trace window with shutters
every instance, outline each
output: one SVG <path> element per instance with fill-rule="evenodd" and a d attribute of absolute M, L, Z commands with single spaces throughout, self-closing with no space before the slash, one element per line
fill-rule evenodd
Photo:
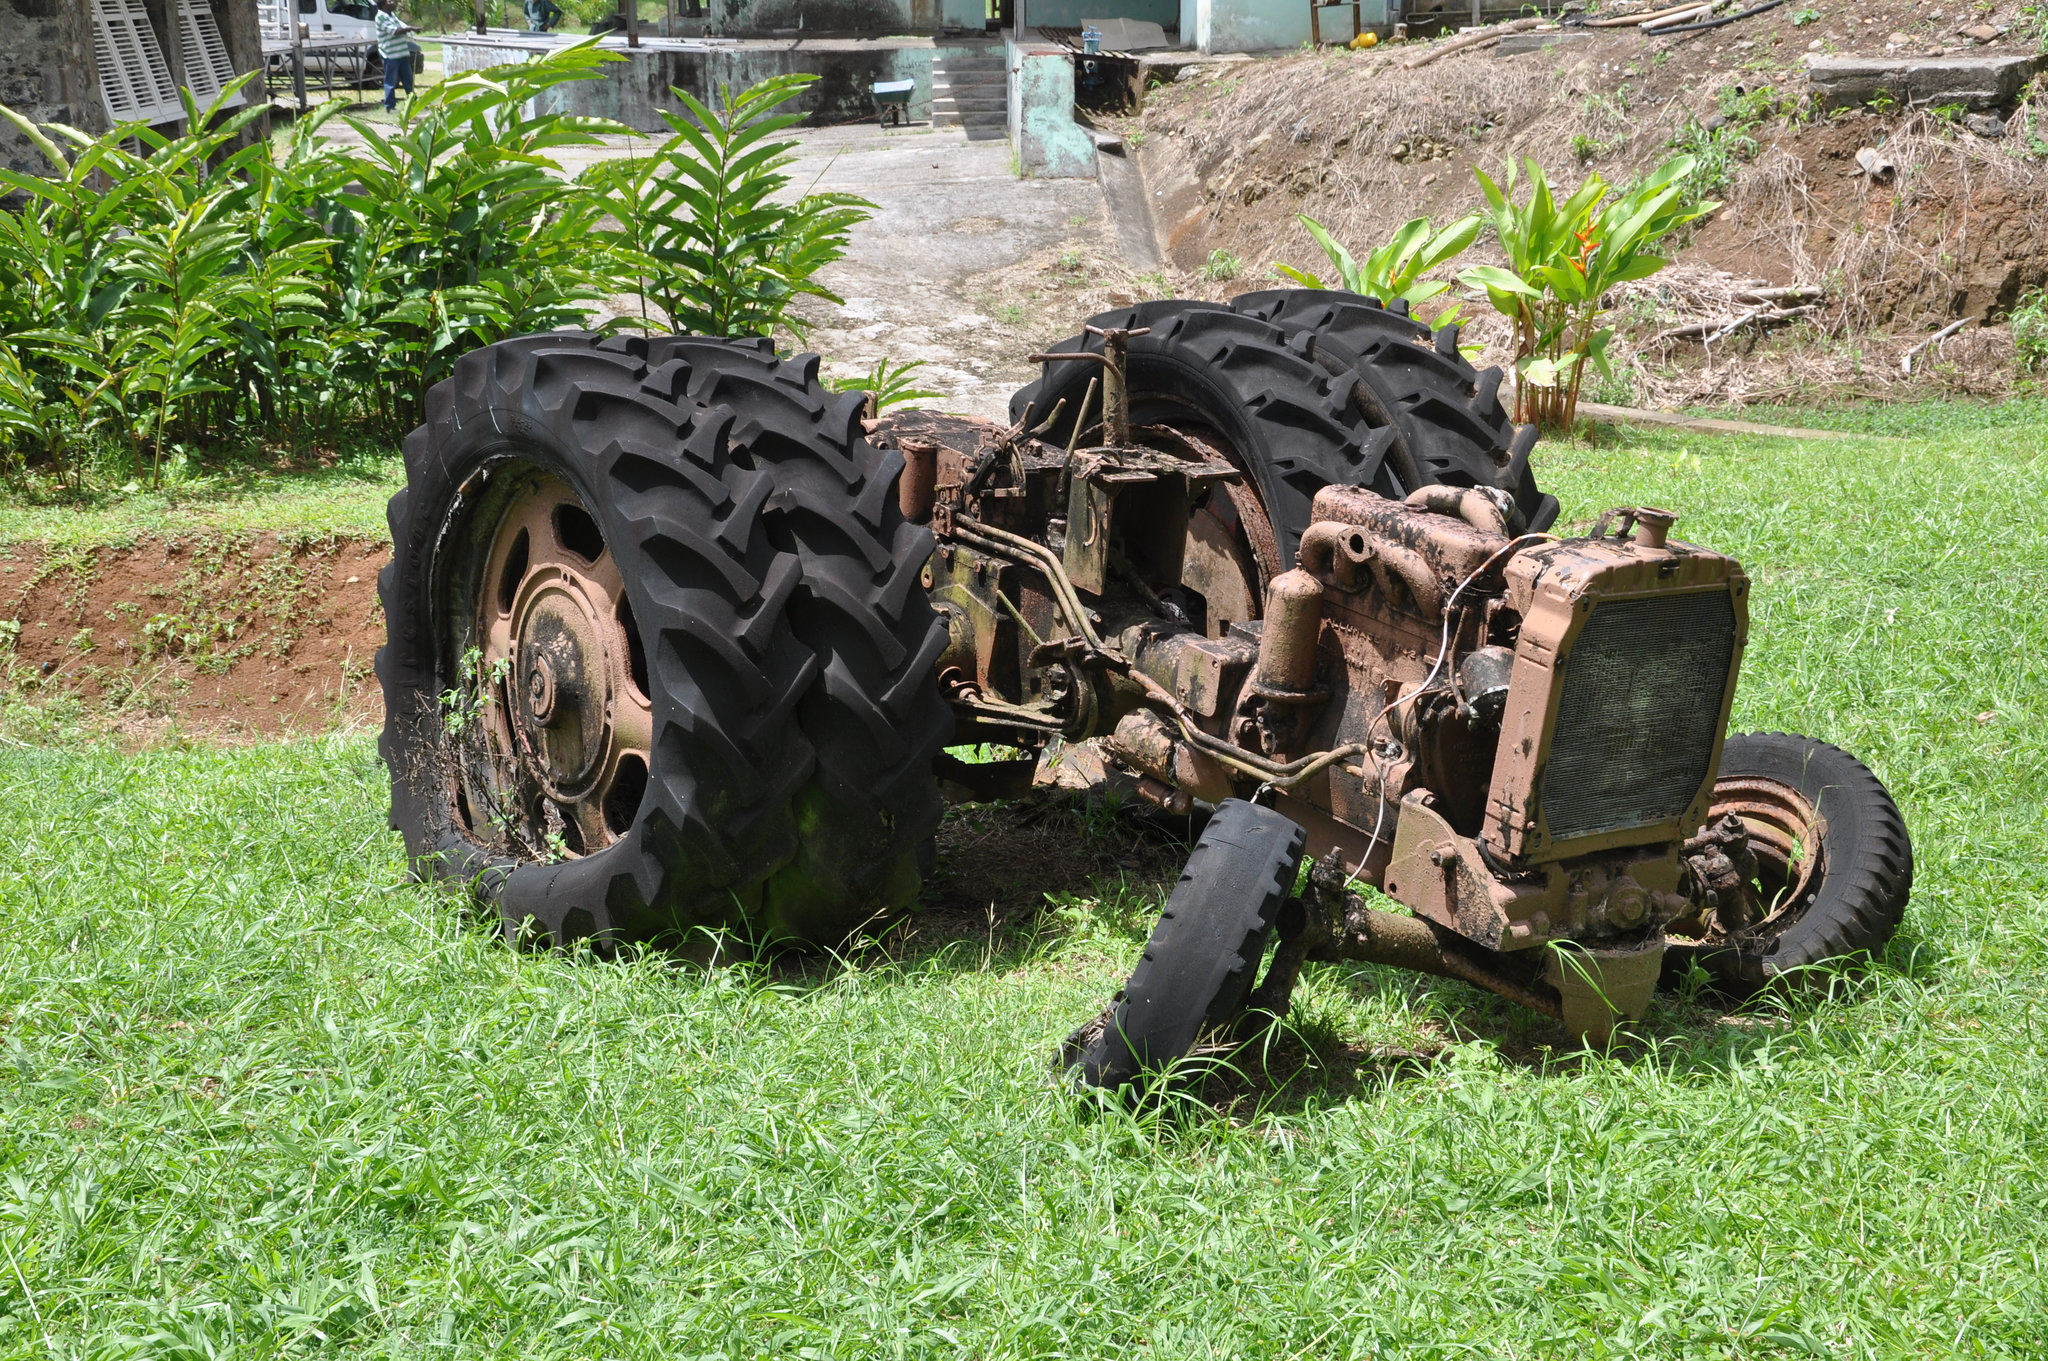
<path fill-rule="evenodd" d="M 235 71 L 215 16 L 206 0 L 177 0 L 181 18 L 182 48 L 186 82 L 200 107 L 210 105 L 234 79 Z M 224 107 L 236 107 L 245 101 L 239 90 L 225 101 Z"/>
<path fill-rule="evenodd" d="M 142 0 L 92 0 L 95 48 L 103 100 L 112 123 L 159 122 L 178 117 L 181 107 L 169 68 Z"/>
<path fill-rule="evenodd" d="M 95 50 L 104 105 L 112 123 L 158 123 L 182 118 L 183 109 L 171 71 L 142 0 L 92 0 Z M 179 40 L 187 84 L 200 106 L 210 104 L 236 75 L 221 30 L 206 0 L 177 0 Z M 245 102 L 239 91 L 226 102 L 229 108 Z"/>

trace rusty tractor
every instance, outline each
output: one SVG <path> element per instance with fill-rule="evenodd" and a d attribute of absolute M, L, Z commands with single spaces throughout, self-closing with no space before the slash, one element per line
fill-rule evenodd
<path fill-rule="evenodd" d="M 880 415 L 761 341 L 551 334 L 504 342 L 461 359 L 405 447 L 410 484 L 391 503 L 395 558 L 380 583 L 390 640 L 379 656 L 394 814 L 419 874 L 467 882 L 514 933 L 545 942 L 650 940 L 690 954 L 841 939 L 915 903 L 944 801 L 1021 795 L 1049 752 L 1087 743 L 1144 799 L 1208 820 L 1140 964 L 1113 1007 L 1069 1043 L 1084 1079 L 1114 1088 L 1284 1009 L 1310 960 L 1367 959 L 1463 980 L 1544 1012 L 1594 1044 L 1695 968 L 1732 994 L 1885 944 L 1910 894 L 1912 855 L 1900 813 L 1875 777 L 1849 754 L 1807 737 L 1726 734 L 1748 627 L 1748 579 L 1734 560 L 1676 538 L 1673 510 L 1620 507 L 1568 537 L 1529 469 L 1535 431 L 1508 421 L 1497 371 L 1474 372 L 1445 329 L 1355 295 L 1288 289 L 1217 304 L 1162 301 L 1103 315 L 1050 352 L 1002 425 L 920 410 Z"/>

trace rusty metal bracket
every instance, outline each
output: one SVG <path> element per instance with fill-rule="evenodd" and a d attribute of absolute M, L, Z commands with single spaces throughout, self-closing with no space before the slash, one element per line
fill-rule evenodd
<path fill-rule="evenodd" d="M 1209 484 L 1236 480 L 1238 472 L 1224 461 L 1196 461 L 1140 447 L 1105 446 L 1080 450 L 1068 457 L 1066 504 L 1067 531 L 1062 550 L 1063 568 L 1078 588 L 1100 595 L 1111 577 L 1111 541 L 1119 496 L 1132 492 L 1145 501 L 1123 529 L 1126 541 L 1142 536 L 1142 551 L 1158 578 L 1179 580 L 1191 503 Z"/>
<path fill-rule="evenodd" d="M 1371 908 L 1364 898 L 1347 890 L 1348 871 L 1341 853 L 1334 852 L 1315 863 L 1310 874 L 1310 891 L 1301 901 L 1308 917 L 1303 930 L 1311 939 L 1305 958 L 1342 958 L 1389 965 L 1473 984 L 1553 1018 L 1563 1018 L 1563 1004 L 1557 990 L 1541 980 L 1544 951 L 1502 956 L 1470 943 L 1451 930 L 1422 919 Z"/>
<path fill-rule="evenodd" d="M 1128 345 L 1129 339 L 1150 334 L 1150 328 L 1099 328 L 1091 325 L 1084 328 L 1087 333 L 1104 339 L 1104 351 L 1042 352 L 1027 355 L 1028 362 L 1045 363 L 1066 361 L 1093 362 L 1103 365 L 1103 406 L 1106 444 L 1117 447 L 1128 446 L 1131 442 L 1127 378 Z"/>

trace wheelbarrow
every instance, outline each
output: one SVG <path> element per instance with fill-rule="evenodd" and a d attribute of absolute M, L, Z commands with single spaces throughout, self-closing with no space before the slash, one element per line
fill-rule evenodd
<path fill-rule="evenodd" d="M 899 125 L 908 124 L 908 108 L 915 89 L 915 80 L 875 81 L 872 86 L 872 92 L 878 115 L 878 123 L 882 126 L 889 126 L 893 122 Z"/>

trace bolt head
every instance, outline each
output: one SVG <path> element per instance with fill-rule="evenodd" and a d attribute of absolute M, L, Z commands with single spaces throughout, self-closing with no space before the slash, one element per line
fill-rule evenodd
<path fill-rule="evenodd" d="M 545 726 L 549 724 L 556 707 L 556 685 L 552 667 L 545 656 L 536 656 L 527 677 L 528 708 L 535 721 Z"/>

